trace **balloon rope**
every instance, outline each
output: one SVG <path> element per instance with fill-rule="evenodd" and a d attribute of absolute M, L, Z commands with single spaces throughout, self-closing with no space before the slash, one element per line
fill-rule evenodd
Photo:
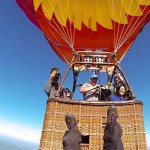
<path fill-rule="evenodd" d="M 69 42 L 71 39 L 67 26 L 65 27 L 66 29 L 66 35 Z M 65 22 L 64 14 L 62 10 L 62 7 L 59 0 L 59 4 L 61 11 L 61 12 L 64 22 Z M 64 27 L 62 27 L 64 31 L 65 34 L 65 32 Z M 69 0 L 68 2 L 68 6 L 69 6 Z M 69 8 L 70 7 L 68 7 L 68 8 Z"/>
<path fill-rule="evenodd" d="M 75 16 L 73 29 L 72 38 L 72 49 L 74 46 L 75 34 L 75 27 L 76 17 L 77 15 L 76 14 L 78 10 L 77 9 L 78 4 L 78 0 L 76 0 L 75 15 L 74 18 Z"/>
<path fill-rule="evenodd" d="M 59 26 L 57 24 L 54 19 L 52 18 L 52 21 L 54 22 L 54 25 L 53 25 L 49 22 L 49 27 L 52 27 L 61 36 L 65 42 L 66 41 L 66 43 L 68 43 L 68 46 L 70 44 L 69 38 L 67 36 L 66 32 L 65 32 L 64 27 L 61 25 L 62 28 L 59 28 Z M 60 43 L 57 37 L 55 36 L 54 33 L 51 32 L 58 42 L 58 43 Z M 52 7 L 54 12 L 54 7 L 51 2 L 49 1 L 50 4 L 51 4 Z M 48 12 L 48 10 L 45 7 L 42 8 L 45 9 Z M 56 29 L 56 27 L 58 28 Z M 51 30 L 48 30 L 51 31 Z M 54 25 L 56 25 L 54 26 Z M 42 15 L 42 14 L 41 14 Z M 44 17 L 43 17 L 44 18 Z M 43 28 L 44 29 L 44 28 Z M 45 30 L 46 31 L 46 30 Z"/>
<path fill-rule="evenodd" d="M 119 60 L 118 62 L 119 64 L 124 57 L 133 43 L 134 41 L 126 48 L 126 50 Z"/>
<path fill-rule="evenodd" d="M 122 37 L 122 42 L 118 44 L 118 49 L 121 47 L 132 34 L 139 26 L 141 23 L 145 18 L 140 19 L 140 17 L 138 17 L 138 18 L 132 27 L 131 29 L 130 27 L 130 30 L 126 35 L 123 39 Z M 136 26 L 137 21 L 138 23 Z M 141 25 L 141 27 L 142 27 L 142 26 Z"/>
<path fill-rule="evenodd" d="M 114 31 L 113 29 L 114 35 L 113 33 L 114 36 L 114 40 L 116 35 L 115 34 L 115 22 L 113 20 L 113 27 Z M 112 1 L 113 15 L 112 13 L 113 16 L 112 17 L 114 18 L 114 11 L 115 13 L 114 9 L 114 5 L 113 0 Z M 116 49 L 115 46 L 115 41 L 114 44 L 114 49 Z"/>
<path fill-rule="evenodd" d="M 141 20 L 140 17 L 146 8 L 146 6 L 148 6 L 150 4 L 150 0 L 145 7 L 141 13 L 141 15 L 139 15 L 138 19 L 135 21 L 132 27 L 130 26 L 133 19 L 133 16 L 125 32 L 124 31 L 124 35 L 123 35 L 121 39 L 120 37 L 120 42 L 116 45 L 118 45 L 117 48 L 118 49 L 121 47 L 132 34 L 139 26 L 141 23 L 145 18 L 143 17 Z M 127 31 L 129 27 L 131 27 L 128 33 L 127 32 Z M 137 12 L 137 9 L 136 10 Z"/>
<path fill-rule="evenodd" d="M 58 43 L 60 43 L 58 39 L 53 32 L 50 31 L 52 30 L 49 30 L 55 38 L 56 39 Z M 42 28 L 44 32 L 45 33 L 47 33 L 47 29 L 46 31 L 45 29 L 42 25 L 41 23 L 40 25 Z M 61 33 L 59 32 L 58 32 L 59 34 Z M 41 12 L 40 14 L 42 15 Z M 45 17 L 44 15 L 43 18 Z M 51 26 L 53 27 L 52 24 Z M 57 31 L 56 28 L 55 30 Z M 45 35 L 46 35 L 47 34 L 45 34 Z"/>
<path fill-rule="evenodd" d="M 51 32 L 51 33 L 55 38 L 57 41 L 57 43 L 61 43 L 60 42 L 56 35 L 50 30 L 48 31 Z M 46 31 L 43 26 L 42 28 L 44 32 L 45 33 L 46 33 Z M 54 28 L 55 31 L 59 34 L 61 33 L 59 32 Z M 51 24 L 50 26 L 53 28 L 53 26 Z M 63 39 L 66 41 L 64 38 Z M 42 26 L 41 24 L 40 26 Z M 50 23 L 49 22 L 49 24 L 50 24 Z M 45 35 L 46 35 L 47 34 L 45 34 Z"/>
<path fill-rule="evenodd" d="M 122 5 L 123 6 L 122 2 L 123 4 L 123 0 L 121 2 L 120 15 L 119 21 L 119 25 L 116 32 L 116 36 L 114 38 L 114 44 L 115 42 L 114 46 L 115 44 L 114 49 L 115 53 L 117 50 L 117 43 L 119 42 L 116 42 L 120 40 L 119 39 L 120 27 L 121 17 L 123 16 L 121 16 L 123 9 Z M 127 21 L 127 17 L 126 16 L 125 23 Z M 124 23 L 123 28 L 124 30 L 125 25 Z M 128 14 L 128 13 L 127 12 L 127 14 Z M 122 31 L 123 31 L 123 30 L 122 29 Z M 122 35 L 122 32 L 121 33 Z"/>
<path fill-rule="evenodd" d="M 69 29 L 70 37 L 70 42 L 72 43 L 69 43 L 73 45 L 72 42 L 73 44 L 72 40 L 73 42 L 72 38 L 73 40 L 72 34 L 73 36 L 72 32 L 71 23 L 71 18 L 70 7 L 69 3 L 70 5 L 70 0 L 67 0 L 67 5 L 68 3 L 67 7 L 68 5 L 68 17 L 70 21 L 69 27 L 68 31 Z"/>
<path fill-rule="evenodd" d="M 133 32 L 131 34 L 134 32 L 137 27 L 141 24 L 141 22 L 145 20 L 145 18 L 144 16 L 141 20 L 140 17 L 140 15 L 132 27 L 131 31 Z M 142 15 L 146 8 L 146 5 L 145 7 L 141 13 L 141 15 Z M 127 36 L 131 36 L 130 35 L 129 33 L 131 32 L 129 32 Z M 149 3 L 150 5 L 150 0 Z M 137 25 L 135 24 L 138 23 Z M 132 30 L 133 28 L 134 30 Z M 147 4 L 147 6 L 148 6 L 148 5 Z M 141 27 L 142 29 L 142 26 Z M 127 37 L 127 38 L 128 38 L 129 37 Z"/>
<path fill-rule="evenodd" d="M 120 32 L 120 36 L 117 36 L 117 39 L 115 45 L 116 45 L 115 54 L 118 50 L 118 46 L 120 42 L 120 41 L 122 38 L 121 39 L 123 32 L 124 34 L 124 31 L 126 24 L 124 23 L 123 27 L 121 31 L 121 34 L 119 28 L 118 29 L 117 35 L 119 35 Z M 127 16 L 128 18 L 129 11 L 131 8 L 132 0 L 131 1 L 131 2 L 127 13 L 125 14 L 127 14 L 125 22 L 126 22 L 127 21 L 128 23 Z M 120 13 L 121 13 L 121 12 L 120 11 Z M 120 24 L 119 23 L 119 25 L 120 25 Z"/>

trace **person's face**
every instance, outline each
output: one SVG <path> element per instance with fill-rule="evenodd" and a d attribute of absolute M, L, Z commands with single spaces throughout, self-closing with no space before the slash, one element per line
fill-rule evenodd
<path fill-rule="evenodd" d="M 53 72 L 54 76 L 58 71 L 59 73 L 59 70 L 54 70 Z"/>
<path fill-rule="evenodd" d="M 56 76 L 54 75 L 60 71 L 58 70 L 53 70 L 53 73 L 52 71 L 51 76 L 52 78 Z"/>
<path fill-rule="evenodd" d="M 115 84 L 117 84 L 118 85 L 121 81 L 119 77 L 116 77 L 115 80 Z"/>
<path fill-rule="evenodd" d="M 121 86 L 118 92 L 119 95 L 122 96 L 124 95 L 126 91 L 124 86 Z"/>
<path fill-rule="evenodd" d="M 97 82 L 97 78 L 90 78 L 90 81 L 91 85 L 95 86 Z"/>
<path fill-rule="evenodd" d="M 69 92 L 66 93 L 67 98 L 70 98 L 71 97 L 71 93 Z"/>

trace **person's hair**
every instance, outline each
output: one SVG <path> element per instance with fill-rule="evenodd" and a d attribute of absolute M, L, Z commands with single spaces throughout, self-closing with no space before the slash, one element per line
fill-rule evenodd
<path fill-rule="evenodd" d="M 52 68 L 50 72 L 50 75 L 54 70 L 59 71 L 59 69 L 57 68 Z"/>
<path fill-rule="evenodd" d="M 113 105 L 111 105 L 107 110 L 107 115 L 108 117 L 110 113 L 113 112 L 117 115 L 118 115 L 118 112 L 117 108 Z"/>
<path fill-rule="evenodd" d="M 118 93 L 121 87 L 123 86 L 125 89 L 125 94 L 122 96 L 126 96 L 126 85 L 122 83 L 122 84 L 119 85 L 116 90 L 116 94 L 118 95 Z"/>

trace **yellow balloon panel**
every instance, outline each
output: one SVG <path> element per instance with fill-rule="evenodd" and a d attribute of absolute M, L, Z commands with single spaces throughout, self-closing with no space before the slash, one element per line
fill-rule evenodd
<path fill-rule="evenodd" d="M 150 4 L 149 0 L 33 0 L 35 9 L 36 11 L 41 4 L 43 11 L 43 12 L 45 16 L 46 16 L 48 20 L 51 20 L 53 14 L 54 14 L 61 25 L 64 26 L 66 25 L 67 19 L 72 23 L 73 23 L 75 28 L 79 30 L 81 30 L 82 22 L 87 28 L 91 28 L 94 31 L 98 30 L 97 29 L 96 23 L 98 23 L 102 26 L 106 28 L 111 29 L 113 28 L 112 21 L 114 21 L 120 24 L 128 24 L 128 20 L 127 17 L 128 15 L 135 16 L 139 16 L 143 14 L 139 5 L 150 5 Z"/>

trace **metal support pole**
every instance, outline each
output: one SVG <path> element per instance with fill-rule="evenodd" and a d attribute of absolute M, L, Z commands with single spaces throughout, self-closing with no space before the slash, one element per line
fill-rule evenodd
<path fill-rule="evenodd" d="M 131 90 L 132 98 L 135 99 L 135 96 L 132 90 L 126 77 L 124 73 L 119 64 L 117 64 L 117 66 L 124 78 L 126 83 L 129 88 L 130 92 Z"/>
<path fill-rule="evenodd" d="M 72 63 L 77 55 L 77 53 L 74 53 L 71 61 L 68 65 L 67 69 L 64 75 L 58 90 L 56 94 L 56 97 L 59 97 L 60 96 L 60 92 L 62 89 L 62 85 L 63 85 L 66 78 L 70 69 L 72 68 Z"/>

